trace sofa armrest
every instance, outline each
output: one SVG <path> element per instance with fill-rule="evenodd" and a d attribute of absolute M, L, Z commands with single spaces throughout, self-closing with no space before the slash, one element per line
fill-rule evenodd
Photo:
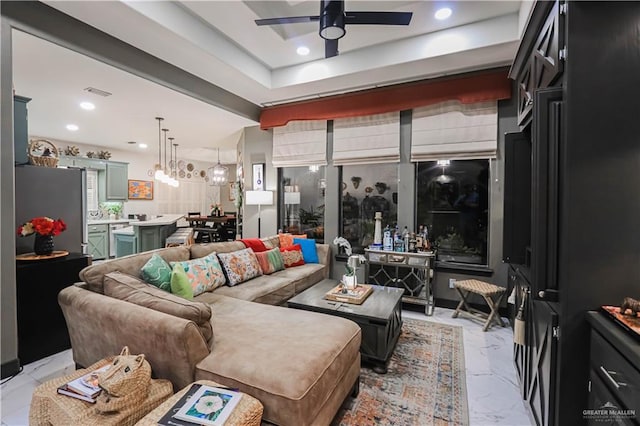
<path fill-rule="evenodd" d="M 323 244 L 317 243 L 316 246 L 319 262 L 321 264 L 326 265 L 324 275 L 325 279 L 329 277 L 331 266 L 331 249 L 329 244 Z"/>
<path fill-rule="evenodd" d="M 195 365 L 209 354 L 210 350 L 196 324 L 192 321 L 170 315 L 87 290 L 75 284 L 64 289 L 58 294 L 58 301 L 62 309 L 67 325 L 71 342 L 74 361 L 80 365 L 86 367 L 103 358 L 120 353 L 125 344 L 133 354 L 144 354 L 152 367 L 154 377 L 171 380 L 175 389 L 180 389 L 193 381 L 195 377 Z"/>

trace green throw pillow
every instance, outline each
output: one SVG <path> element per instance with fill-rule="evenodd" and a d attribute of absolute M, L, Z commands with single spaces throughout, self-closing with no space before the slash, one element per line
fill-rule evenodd
<path fill-rule="evenodd" d="M 170 293 L 171 289 L 171 276 L 172 270 L 170 265 L 161 257 L 157 254 L 154 254 L 141 269 L 141 276 L 144 281 Z"/>
<path fill-rule="evenodd" d="M 173 268 L 170 281 L 171 293 L 175 294 L 186 299 L 190 300 L 194 298 L 193 291 L 192 287 L 181 263 L 176 263 Z"/>

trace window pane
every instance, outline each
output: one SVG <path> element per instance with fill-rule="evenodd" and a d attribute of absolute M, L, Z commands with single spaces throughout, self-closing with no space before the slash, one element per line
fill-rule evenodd
<path fill-rule="evenodd" d="M 489 178 L 489 159 L 482 160 L 451 160 L 449 165 L 439 165 L 436 161 L 417 163 L 417 223 L 428 225 L 430 242 L 439 250 L 437 260 L 444 261 L 487 265 L 488 188 Z"/>
<path fill-rule="evenodd" d="M 340 235 L 349 241 L 355 253 L 364 253 L 364 249 L 373 243 L 375 223 L 374 216 L 377 211 L 382 212 L 382 227 L 388 226 L 395 226 L 397 219 L 398 179 L 397 164 L 377 164 L 373 165 L 342 166 L 342 223 Z"/>
<path fill-rule="evenodd" d="M 282 168 L 282 176 L 281 189 L 283 196 L 280 207 L 282 222 L 279 227 L 285 232 L 296 234 L 304 234 L 320 243 L 324 242 L 324 201 L 326 185 L 324 166 L 311 166 L 309 167 L 290 167 Z"/>

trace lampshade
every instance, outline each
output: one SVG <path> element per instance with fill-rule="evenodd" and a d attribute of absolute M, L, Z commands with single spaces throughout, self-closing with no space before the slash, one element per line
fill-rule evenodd
<path fill-rule="evenodd" d="M 284 203 L 287 205 L 296 205 L 300 204 L 300 192 L 285 192 L 284 195 Z"/>
<path fill-rule="evenodd" d="M 273 191 L 246 191 L 245 196 L 245 205 L 273 205 Z"/>

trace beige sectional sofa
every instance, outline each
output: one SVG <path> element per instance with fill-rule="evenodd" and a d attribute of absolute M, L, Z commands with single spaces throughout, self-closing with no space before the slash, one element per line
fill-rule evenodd
<path fill-rule="evenodd" d="M 61 291 L 59 299 L 69 330 L 74 361 L 81 366 L 87 366 L 102 358 L 119 352 L 127 344 L 132 353 L 144 353 L 152 366 L 154 377 L 169 379 L 177 390 L 198 379 L 209 379 L 240 390 L 259 399 L 265 407 L 263 419 L 279 425 L 328 425 L 350 392 L 357 392 L 360 366 L 360 329 L 355 323 L 341 318 L 277 306 L 329 275 L 330 251 L 327 245 L 317 244 L 320 264 L 307 264 L 264 275 L 232 287 L 223 286 L 195 297 L 193 301 L 183 299 L 142 282 L 138 277 L 140 269 L 156 252 L 167 261 L 182 261 L 202 257 L 214 252 L 225 253 L 245 248 L 241 242 L 226 242 L 167 248 L 125 257 L 87 267 L 80 274 L 82 282 Z M 263 239 L 267 245 L 277 246 L 276 237 Z"/>

